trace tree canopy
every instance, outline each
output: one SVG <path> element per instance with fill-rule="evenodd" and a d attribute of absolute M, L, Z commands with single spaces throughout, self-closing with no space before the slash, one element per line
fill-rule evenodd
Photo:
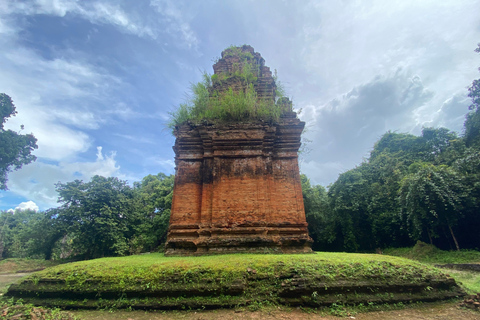
<path fill-rule="evenodd" d="M 28 164 L 37 159 L 31 152 L 38 147 L 36 143 L 37 139 L 31 134 L 27 134 L 23 135 L 17 132 L 10 130 L 5 130 L 4 125 L 10 117 L 15 116 L 17 112 L 12 100 L 9 96 L 3 93 L 0 93 L 0 115 L 1 119 L 0 126 L 0 190 L 7 190 L 7 174 L 13 170 L 18 170 L 24 165 Z"/>
<path fill-rule="evenodd" d="M 476 79 L 468 89 L 468 96 L 472 99 L 472 103 L 469 107 L 470 112 L 467 114 L 465 124 L 465 141 L 467 146 L 472 146 L 474 145 L 478 147 L 480 144 L 480 79 Z M 480 42 L 475 50 L 478 53 L 480 53 Z"/>

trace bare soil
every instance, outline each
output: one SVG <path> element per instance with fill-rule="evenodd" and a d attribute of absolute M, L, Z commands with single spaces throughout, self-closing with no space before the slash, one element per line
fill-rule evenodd
<path fill-rule="evenodd" d="M 4 295 L 2 294 L 6 292 L 8 286 L 13 283 L 17 281 L 23 277 L 28 275 L 31 273 L 10 273 L 8 274 L 0 274 L 0 295 Z"/>
<path fill-rule="evenodd" d="M 342 318 L 326 314 L 328 310 L 316 313 L 312 312 L 307 312 L 297 308 L 293 309 L 281 308 L 277 310 L 273 309 L 255 312 L 235 310 L 188 311 L 152 311 L 148 312 L 142 311 L 75 311 L 71 312 L 75 315 L 85 319 L 104 320 L 122 319 L 129 320 L 169 320 L 174 319 L 217 320 L 252 319 L 267 320 L 330 320 L 349 319 L 366 320 L 396 320 L 400 319 L 415 320 L 480 320 L 480 312 L 458 307 L 458 302 L 438 302 L 436 303 L 427 303 L 410 306 L 400 310 L 382 311 L 359 313 L 352 315 L 347 315 Z"/>

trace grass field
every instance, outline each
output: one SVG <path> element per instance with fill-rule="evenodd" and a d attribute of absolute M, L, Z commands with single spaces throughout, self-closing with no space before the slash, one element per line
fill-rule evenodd
<path fill-rule="evenodd" d="M 296 305 L 312 307 L 331 304 L 388 303 L 434 300 L 457 296 L 461 293 L 453 280 L 434 267 L 403 258 L 372 254 L 322 253 L 313 254 L 281 255 L 237 254 L 195 257 L 165 257 L 161 254 L 153 254 L 113 258 L 105 258 L 59 265 L 34 273 L 18 285 L 12 285 L 9 294 L 38 304 L 71 308 L 125 307 L 173 309 L 178 308 L 219 308 L 243 305 L 253 309 L 268 305 Z"/>

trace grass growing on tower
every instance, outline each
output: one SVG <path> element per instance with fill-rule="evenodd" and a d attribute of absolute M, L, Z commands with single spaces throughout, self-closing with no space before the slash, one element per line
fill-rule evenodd
<path fill-rule="evenodd" d="M 254 56 L 249 51 L 243 51 L 241 47 L 231 46 L 223 52 L 224 57 L 237 57 L 238 59 L 232 64 L 230 72 L 210 75 L 204 72 L 202 81 L 191 85 L 187 101 L 179 106 L 175 111 L 169 113 L 170 119 L 167 125 L 173 132 L 176 126 L 190 121 L 196 123 L 203 121 L 219 123 L 242 121 L 267 121 L 274 122 L 278 121 L 282 112 L 282 106 L 275 102 L 285 95 L 285 91 L 278 79 L 276 72 L 273 79 L 275 84 L 275 99 L 259 99 L 255 87 L 258 83 L 259 67 L 253 63 Z M 228 86 L 220 93 L 217 89 L 223 86 Z M 239 86 L 239 88 L 232 88 L 232 83 L 234 87 Z"/>

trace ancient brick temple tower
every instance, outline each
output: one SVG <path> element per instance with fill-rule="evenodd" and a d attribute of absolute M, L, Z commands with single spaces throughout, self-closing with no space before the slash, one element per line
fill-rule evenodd
<path fill-rule="evenodd" d="M 176 140 L 174 148 L 175 153 L 176 172 L 171 215 L 165 255 L 194 255 L 237 252 L 259 252 L 302 253 L 311 252 L 311 239 L 308 235 L 298 164 L 298 150 L 300 146 L 300 137 L 305 124 L 297 118 L 289 99 L 283 98 L 279 102 L 284 110 L 278 121 L 249 121 L 218 124 L 212 121 L 197 123 L 189 122 L 176 126 L 174 133 Z M 250 45 L 223 51 L 222 56 L 213 67 L 215 76 L 224 80 L 213 83 L 213 89 L 220 92 L 230 89 L 242 91 L 242 82 L 236 77 L 229 76 L 246 61 L 255 67 L 255 81 L 254 86 L 258 99 L 275 100 L 276 85 L 269 68 L 264 65 L 264 59 Z M 235 51 L 243 53 L 244 61 L 236 55 Z"/>

